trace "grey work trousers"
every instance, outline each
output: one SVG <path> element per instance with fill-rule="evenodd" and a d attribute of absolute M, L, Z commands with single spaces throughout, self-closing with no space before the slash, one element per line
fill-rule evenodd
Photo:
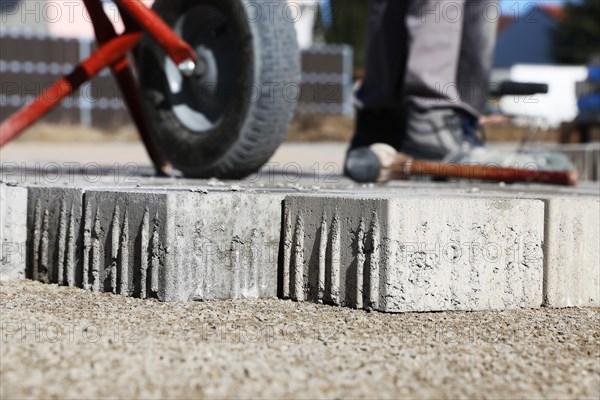
<path fill-rule="evenodd" d="M 359 117 L 362 110 L 391 110 L 395 113 L 409 102 L 422 109 L 446 107 L 461 109 L 477 118 L 485 105 L 492 66 L 498 20 L 500 16 L 499 0 L 371 0 L 366 63 L 366 77 L 357 95 Z"/>

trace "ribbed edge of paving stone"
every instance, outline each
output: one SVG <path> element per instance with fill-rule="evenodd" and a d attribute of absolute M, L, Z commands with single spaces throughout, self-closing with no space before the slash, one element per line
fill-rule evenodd
<path fill-rule="evenodd" d="M 28 187 L 27 222 L 28 232 L 27 261 L 27 278 L 47 283 L 54 283 L 71 286 L 81 286 L 82 254 L 82 223 L 83 189 L 59 187 L 32 187 Z"/>
<path fill-rule="evenodd" d="M 532 199 L 509 199 L 462 197 L 458 196 L 438 198 L 418 196 L 344 197 L 292 196 L 285 199 L 284 237 L 283 295 L 292 299 L 318 301 L 330 304 L 392 312 L 419 311 L 506 309 L 542 306 L 544 215 L 544 202 Z"/>
<path fill-rule="evenodd" d="M 26 224 L 27 228 L 27 249 L 25 253 L 26 267 L 26 278 L 43 282 L 82 287 L 83 237 L 83 205 L 85 191 L 100 187 L 110 191 L 113 186 L 103 183 L 89 184 L 85 182 L 52 182 L 48 184 L 41 184 L 33 182 L 27 182 L 21 185 L 28 193 Z M 133 188 L 133 184 L 122 184 L 120 189 Z"/>

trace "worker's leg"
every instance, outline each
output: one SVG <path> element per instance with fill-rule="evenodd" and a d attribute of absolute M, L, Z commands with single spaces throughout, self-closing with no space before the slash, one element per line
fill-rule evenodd
<path fill-rule="evenodd" d="M 365 60 L 366 75 L 361 87 L 357 94 L 357 101 L 359 108 L 395 107 L 401 99 L 403 88 L 407 56 L 407 36 L 405 22 L 408 0 L 372 0 L 370 8 L 367 49 Z"/>
<path fill-rule="evenodd" d="M 422 0 L 413 2 L 408 10 L 407 23 L 410 47 L 406 76 L 406 90 L 407 100 L 422 109 L 449 107 L 464 107 L 459 94 L 457 78 L 465 18 L 465 6 L 466 0 Z"/>
<path fill-rule="evenodd" d="M 488 26 L 482 21 L 484 14 L 476 14 L 484 8 L 473 4 L 479 0 L 425 0 L 413 2 L 408 12 L 407 25 L 410 41 L 405 90 L 406 96 L 406 129 L 401 150 L 416 158 L 438 160 L 446 158 L 455 153 L 468 151 L 481 145 L 476 135 L 481 100 L 485 95 L 473 96 L 462 97 L 471 90 L 467 85 L 481 79 L 491 62 L 491 48 L 488 37 L 477 38 Z M 477 83 L 483 93 L 481 85 L 488 85 L 487 78 Z M 479 72 L 479 76 L 464 76 L 471 73 Z M 485 54 L 480 53 L 483 47 L 487 48 Z M 460 57 L 469 57 L 464 62 Z"/>
<path fill-rule="evenodd" d="M 365 78 L 356 96 L 357 112 L 355 135 L 351 144 L 352 148 L 369 145 L 378 142 L 384 142 L 397 147 L 401 143 L 403 127 L 401 112 L 403 100 L 403 90 L 407 53 L 406 30 L 405 21 L 409 0 L 371 0 L 370 9 Z"/>
<path fill-rule="evenodd" d="M 500 15 L 499 0 L 425 0 L 413 2 L 408 11 L 407 23 L 410 39 L 410 46 L 406 80 L 406 93 L 411 101 L 421 108 L 437 108 L 448 107 L 461 109 L 475 116 L 479 114 L 485 105 L 490 76 L 493 65 L 493 55 L 496 37 L 497 25 Z"/>
<path fill-rule="evenodd" d="M 465 7 L 466 15 L 464 22 L 457 78 L 458 85 L 461 101 L 469 106 L 469 109 L 481 113 L 487 101 L 488 91 L 493 63 L 498 23 L 501 14 L 499 0 L 467 0 Z"/>

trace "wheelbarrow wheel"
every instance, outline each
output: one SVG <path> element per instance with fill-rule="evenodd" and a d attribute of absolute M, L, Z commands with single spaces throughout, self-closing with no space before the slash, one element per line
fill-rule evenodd
<path fill-rule="evenodd" d="M 142 40 L 138 55 L 139 78 L 144 112 L 149 123 L 150 133 L 165 156 L 173 166 L 188 177 L 234 179 L 244 177 L 259 170 L 269 159 L 284 139 L 299 95 L 299 81 L 300 71 L 299 52 L 293 23 L 269 1 L 225 0 L 157 0 L 152 7 L 175 31 L 195 49 L 199 59 L 195 74 L 189 77 L 182 75 L 176 66 L 155 41 L 148 37 Z"/>

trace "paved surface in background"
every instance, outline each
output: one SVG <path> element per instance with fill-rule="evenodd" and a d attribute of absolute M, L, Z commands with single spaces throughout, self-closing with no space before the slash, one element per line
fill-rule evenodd
<path fill-rule="evenodd" d="M 134 163 L 142 167 L 150 167 L 151 163 L 141 142 L 65 142 L 61 143 L 43 142 L 31 142 L 27 141 L 11 143 L 0 151 L 0 162 L 59 162 L 71 162 L 88 163 L 93 162 L 108 166 L 115 162 L 122 163 Z M 295 162 L 305 167 L 314 166 L 315 163 L 324 164 L 332 162 L 342 167 L 348 144 L 339 142 L 330 142 L 308 143 L 290 142 L 282 144 L 270 160 L 272 164 Z M 518 143 L 490 143 L 489 146 L 500 150 L 514 150 L 518 147 Z"/>
<path fill-rule="evenodd" d="M 29 164 L 37 162 L 45 163 L 54 162 L 58 163 L 69 162 L 75 162 L 83 164 L 98 163 L 104 166 L 109 166 L 114 163 L 134 163 L 142 167 L 150 167 L 151 163 L 142 144 L 135 142 L 74 143 L 18 142 L 8 145 L 0 151 L 0 162 L 25 162 Z M 320 143 L 316 145 L 309 143 L 285 143 L 279 148 L 270 161 L 273 165 L 294 162 L 306 167 L 310 167 L 316 163 L 327 163 L 332 162 L 342 166 L 347 144 L 341 143 Z"/>
<path fill-rule="evenodd" d="M 0 151 L 0 179 L 22 183 L 26 181 L 45 184 L 80 181 L 90 184 L 104 183 L 111 184 L 152 183 L 139 178 L 155 174 L 153 167 L 142 144 L 134 142 L 73 143 L 18 142 L 7 146 Z M 252 185 L 269 185 L 276 183 L 294 185 L 301 183 L 305 185 L 316 185 L 345 182 L 350 183 L 351 181 L 341 177 L 343 170 L 343 163 L 347 145 L 342 143 L 284 143 L 258 174 L 245 181 Z M 199 181 L 178 179 L 160 179 L 161 183 L 175 186 L 195 184 Z"/>
<path fill-rule="evenodd" d="M 280 300 L 196 302 L 168 304 L 30 282 L 0 283 L 0 306 L 2 343 L 0 353 L 1 398 L 236 398 L 407 398 L 598 398 L 600 394 L 600 309 L 530 310 L 502 312 L 402 314 L 383 314 Z"/>
<path fill-rule="evenodd" d="M 218 187 L 267 188 L 301 190 L 340 189 L 344 191 L 363 189 L 370 193 L 394 191 L 400 189 L 412 189 L 416 183 L 420 188 L 460 190 L 475 194 L 478 190 L 536 193 L 600 195 L 600 185 L 597 181 L 580 183 L 577 189 L 545 185 L 508 185 L 476 181 L 441 184 L 433 184 L 426 177 L 415 177 L 410 181 L 396 181 L 381 185 L 358 185 L 343 176 L 343 165 L 347 144 L 343 143 L 284 143 L 259 173 L 241 181 L 207 181 L 176 178 L 153 178 L 154 170 L 141 143 L 130 142 L 73 143 L 18 142 L 8 145 L 0 151 L 0 179 L 6 182 L 46 184 L 73 183 L 108 186 L 106 185 L 157 187 L 205 186 Z M 492 144 L 495 148 L 507 150 L 515 149 L 516 144 Z"/>

